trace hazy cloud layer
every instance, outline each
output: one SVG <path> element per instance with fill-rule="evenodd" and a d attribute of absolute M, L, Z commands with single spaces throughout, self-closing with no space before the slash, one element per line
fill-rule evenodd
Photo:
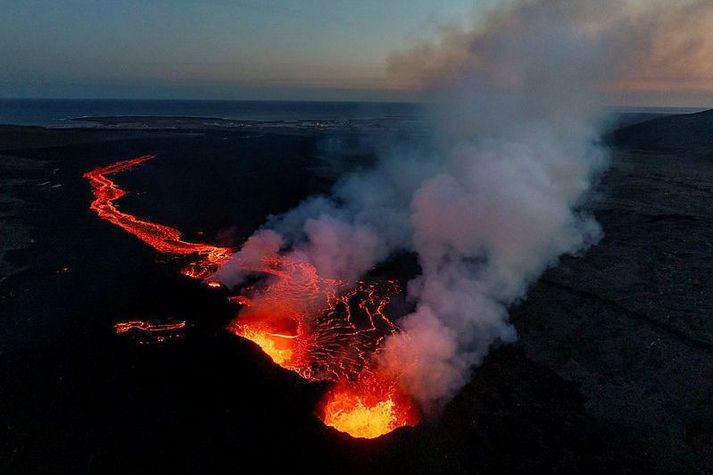
<path fill-rule="evenodd" d="M 579 23 L 583 33 L 610 46 L 615 44 L 622 48 L 610 57 L 599 79 L 598 88 L 606 94 L 610 103 L 624 99 L 627 93 L 713 93 L 713 4 L 706 0 L 683 0 L 674 2 L 661 0 L 579 0 L 575 1 L 553 0 L 549 2 L 529 1 L 509 2 L 504 6 L 478 10 L 473 27 L 466 29 L 450 26 L 440 26 L 440 40 L 421 42 L 408 49 L 393 52 L 389 60 L 388 71 L 393 81 L 406 88 L 419 89 L 432 89 L 461 76 L 464 69 L 480 66 L 482 74 L 498 74 L 497 80 L 504 88 L 519 79 L 506 68 L 488 71 L 491 64 L 488 57 L 492 52 L 492 41 L 500 41 L 505 37 L 515 40 L 528 32 L 531 19 L 543 15 L 553 15 L 550 20 L 541 18 L 556 30 L 561 15 Z M 521 52 L 538 45 L 521 44 Z"/>

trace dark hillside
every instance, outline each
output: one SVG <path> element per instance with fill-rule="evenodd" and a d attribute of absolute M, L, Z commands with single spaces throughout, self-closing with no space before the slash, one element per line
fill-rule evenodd
<path fill-rule="evenodd" d="M 713 158 L 713 109 L 697 113 L 666 116 L 622 128 L 612 133 L 611 137 L 613 144 L 624 148 L 661 153 L 684 154 L 692 158 Z"/>

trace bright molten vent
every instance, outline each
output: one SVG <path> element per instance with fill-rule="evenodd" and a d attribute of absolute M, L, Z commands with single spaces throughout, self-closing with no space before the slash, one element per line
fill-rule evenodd
<path fill-rule="evenodd" d="M 339 382 L 329 392 L 322 403 L 320 416 L 325 424 L 355 437 L 366 438 L 375 438 L 390 432 L 399 427 L 416 425 L 419 420 L 419 413 L 413 402 L 403 394 L 393 380 L 376 375 L 366 373 L 355 382 Z"/>
<path fill-rule="evenodd" d="M 241 271 L 260 277 L 259 282 L 228 299 L 240 307 L 238 315 L 228 328 L 231 332 L 256 344 L 278 365 L 296 373 L 308 381 L 326 380 L 335 383 L 319 406 L 319 416 L 325 424 L 354 437 L 375 438 L 401 427 L 418 424 L 419 412 L 412 400 L 401 391 L 394 378 L 380 374 L 374 362 L 386 336 L 397 333 L 398 327 L 385 313 L 391 297 L 400 291 L 394 281 L 374 283 L 359 282 L 353 286 L 340 280 L 322 278 L 310 263 L 295 256 L 276 256 L 263 259 L 260 265 L 245 265 Z M 139 219 L 133 215 L 119 211 L 114 202 L 127 193 L 106 176 L 126 171 L 157 156 L 144 155 L 134 159 L 117 162 L 85 173 L 84 177 L 91 184 L 95 198 L 90 207 L 102 218 L 120 227 L 163 253 L 186 256 L 196 256 L 196 260 L 180 271 L 185 275 L 197 279 L 206 279 L 232 257 L 233 249 L 183 241 L 177 229 Z M 219 283 L 209 280 L 206 285 L 220 287 Z"/>

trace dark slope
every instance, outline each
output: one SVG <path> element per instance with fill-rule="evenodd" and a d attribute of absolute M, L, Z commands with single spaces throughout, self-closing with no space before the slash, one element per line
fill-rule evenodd
<path fill-rule="evenodd" d="M 227 233 L 240 243 L 272 213 L 288 209 L 310 194 L 322 191 L 347 167 L 362 167 L 371 157 L 351 145 L 336 158 L 332 145 L 353 143 L 340 137 L 222 130 L 192 131 L 97 131 L 0 128 L 0 191 L 13 226 L 0 219 L 0 248 L 11 258 L 12 274 L 0 276 L 0 473 L 253 473 L 257 472 L 360 473 L 713 473 L 713 278 L 713 160 L 702 160 L 687 152 L 693 145 L 699 156 L 709 156 L 703 137 L 684 122 L 713 122 L 710 113 L 660 119 L 618 131 L 611 162 L 591 206 L 606 236 L 583 256 L 565 258 L 532 287 L 526 300 L 510 310 L 521 339 L 490 354 L 469 383 L 436 419 L 373 441 L 353 440 L 324 427 L 311 413 L 323 387 L 309 384 L 270 363 L 253 345 L 223 331 L 234 314 L 218 291 L 180 277 L 178 261 L 156 261 L 156 253 L 133 237 L 99 219 L 87 208 L 92 195 L 81 174 L 94 166 L 152 151 L 162 158 L 119 178 L 130 194 L 121 200 L 124 209 L 214 242 Z M 184 337 L 161 344 L 139 345 L 135 335 L 114 335 L 112 324 L 132 318 L 182 319 L 188 322 Z M 28 247 L 16 247 L 19 226 L 28 230 Z M 398 268 L 409 274 L 407 261 Z M 668 151 L 654 139 L 670 144 Z"/>
<path fill-rule="evenodd" d="M 658 118 L 619 129 L 611 134 L 611 139 L 613 144 L 624 148 L 681 155 L 685 154 L 693 158 L 713 158 L 713 110 L 690 114 L 674 115 Z"/>
<path fill-rule="evenodd" d="M 157 160 L 120 177 L 119 183 L 132 193 L 121 200 L 122 209 L 180 228 L 189 239 L 201 230 L 203 239 L 214 243 L 225 229 L 240 243 L 271 214 L 288 208 L 330 184 L 340 166 L 364 165 L 369 157 L 352 154 L 328 162 L 314 137 L 221 131 L 199 133 L 137 132 L 126 140 L 108 130 L 104 142 L 82 141 L 84 131 L 64 131 L 51 138 L 53 146 L 35 147 L 33 139 L 44 131 L 16 129 L 0 146 L 0 159 L 45 164 L 32 175 L 0 176 L 23 180 L 5 191 L 28 202 L 32 210 L 13 217 L 32 233 L 27 247 L 11 251 L 17 270 L 0 282 L 0 463 L 0 473 L 296 473 L 540 473 L 634 473 L 649 458 L 627 439 L 629 429 L 586 414 L 586 394 L 545 366 L 536 363 L 521 350 L 510 346 L 494 351 L 440 417 L 376 440 L 354 440 L 325 427 L 312 414 L 324 387 L 308 383 L 270 363 L 254 345 L 223 330 L 234 314 L 221 292 L 180 276 L 179 262 L 164 260 L 140 241 L 96 217 L 87 207 L 92 195 L 81 173 L 98 165 L 152 151 L 161 154 Z M 113 323 L 131 319 L 184 320 L 188 323 L 182 338 L 140 345 L 141 335 L 114 335 Z M 526 323 L 553 312 L 550 303 L 562 293 L 556 289 L 521 319 Z"/>

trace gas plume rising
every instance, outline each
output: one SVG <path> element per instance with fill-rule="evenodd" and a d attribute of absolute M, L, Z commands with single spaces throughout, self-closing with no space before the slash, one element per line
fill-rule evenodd
<path fill-rule="evenodd" d="M 438 410 L 468 379 L 473 365 L 478 365 L 494 343 L 514 341 L 516 334 L 508 319 L 508 306 L 525 297 L 527 287 L 562 255 L 578 253 L 599 241 L 602 231 L 585 207 L 590 188 L 607 163 L 606 153 L 598 145 L 602 106 L 602 86 L 622 78 L 621 58 L 647 51 L 640 41 L 634 41 L 626 27 L 633 24 L 632 16 L 624 13 L 627 2 L 525 0 L 500 3 L 481 12 L 471 31 L 446 30 L 442 42 L 427 49 L 430 56 L 419 54 L 422 48 L 396 55 L 401 69 L 411 58 L 438 66 L 427 70 L 426 95 L 434 105 L 425 112 L 434 133 L 429 148 L 396 148 L 382 155 L 375 167 L 343 177 L 328 196 L 315 196 L 283 215 L 271 217 L 213 277 L 229 285 L 239 284 L 245 277 L 242 264 L 269 256 L 299 256 L 325 278 L 353 282 L 396 251 L 416 253 L 422 272 L 407 285 L 415 310 L 398 322 L 401 331 L 388 334 L 368 363 L 374 372 L 393 381 L 400 392 L 416 400 L 423 411 Z M 637 12 L 636 37 L 647 38 L 647 30 L 641 26 L 643 10 Z M 611 18 L 600 8 L 610 8 Z"/>
<path fill-rule="evenodd" d="M 475 21 L 470 28 L 459 26 L 430 23 L 423 28 L 436 33 L 438 40 L 417 42 L 412 48 L 395 51 L 391 54 L 388 66 L 390 80 L 393 85 L 407 89 L 443 89 L 444 82 L 461 77 L 468 68 L 479 67 L 481 75 L 489 74 L 503 85 L 523 78 L 502 66 L 512 58 L 513 51 L 506 51 L 509 40 L 519 42 L 524 31 L 534 24 L 528 20 L 552 14 L 552 36 L 559 35 L 562 17 L 595 44 L 613 48 L 605 52 L 606 67 L 597 70 L 589 68 L 598 82 L 597 93 L 613 104 L 624 102 L 637 106 L 650 102 L 681 107 L 676 101 L 694 101 L 693 106 L 700 106 L 701 98 L 713 91 L 713 10 L 713 5 L 707 0 L 681 0 L 674 2 L 663 0 L 514 0 L 496 3 L 480 2 L 475 12 Z M 542 36 L 533 44 L 516 44 L 522 51 L 537 48 Z M 565 37 L 558 48 L 571 48 Z M 498 54 L 498 65 L 490 61 L 494 52 Z"/>
<path fill-rule="evenodd" d="M 584 207 L 591 184 L 607 163 L 605 153 L 597 146 L 602 89 L 625 78 L 623 62 L 651 52 L 654 36 L 644 25 L 667 25 L 655 19 L 660 7 L 625 14 L 628 1 L 526 0 L 501 3 L 482 13 L 471 31 L 447 30 L 440 44 L 393 56 L 393 71 L 406 71 L 415 58 L 428 66 L 423 84 L 435 106 L 428 113 L 434 140 L 428 148 L 395 148 L 370 169 L 344 177 L 329 196 L 312 197 L 293 210 L 271 219 L 236 251 L 182 241 L 179 231 L 120 212 L 112 202 L 124 193 L 105 176 L 128 169 L 151 158 L 140 157 L 86 173 L 96 195 L 92 210 L 163 252 L 199 258 L 184 274 L 219 281 L 240 291 L 230 299 L 241 307 L 229 330 L 258 344 L 276 363 L 310 380 L 330 380 L 334 384 L 320 407 L 320 417 L 327 424 L 359 437 L 376 437 L 401 426 L 416 424 L 421 411 L 436 410 L 460 388 L 494 343 L 512 341 L 516 335 L 506 316 L 508 306 L 525 297 L 527 287 L 563 254 L 579 252 L 598 241 L 602 231 Z M 398 250 L 416 254 L 422 273 L 407 285 L 415 310 L 397 323 L 387 313 L 390 283 L 368 284 L 359 280 L 366 272 Z M 698 12 L 706 4 L 691 0 L 675 11 Z M 262 278 L 246 288 L 245 284 L 256 275 Z"/>

